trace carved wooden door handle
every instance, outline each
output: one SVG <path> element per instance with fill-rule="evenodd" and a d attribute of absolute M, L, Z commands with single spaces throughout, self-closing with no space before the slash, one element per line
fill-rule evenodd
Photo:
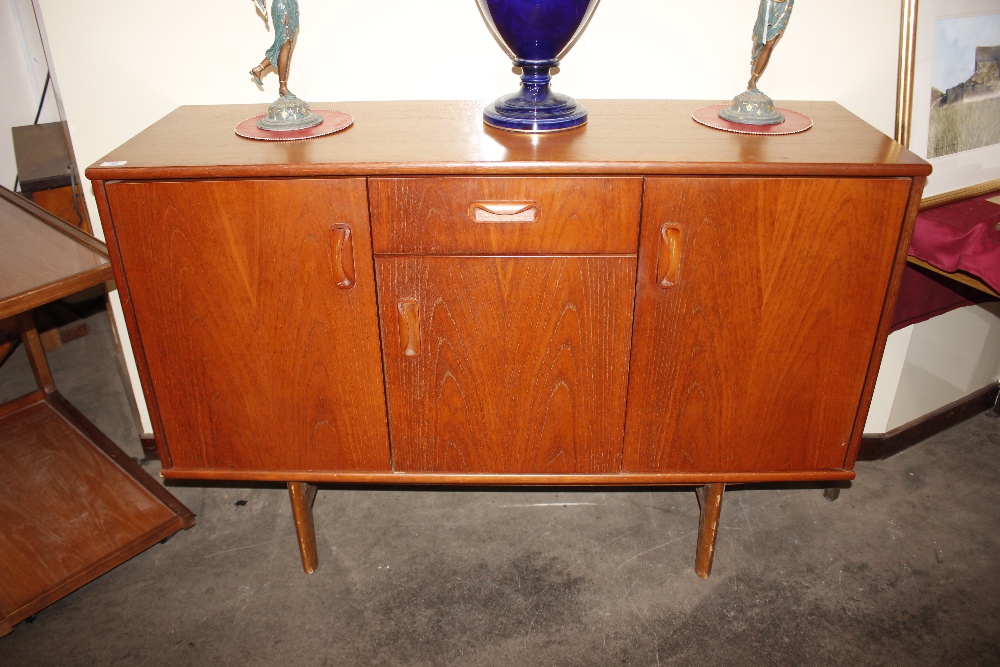
<path fill-rule="evenodd" d="M 333 266 L 335 283 L 338 288 L 349 289 L 355 285 L 355 271 L 353 247 L 353 235 L 349 225 L 340 223 L 330 226 L 333 237 Z"/>
<path fill-rule="evenodd" d="M 535 223 L 540 217 L 540 204 L 534 201 L 496 202 L 474 202 L 469 209 L 469 216 L 474 222 L 481 223 Z"/>
<path fill-rule="evenodd" d="M 402 299 L 397 303 L 400 341 L 404 356 L 409 357 L 417 357 L 420 353 L 419 315 L 417 301 L 413 299 Z"/>
<path fill-rule="evenodd" d="M 672 223 L 668 223 L 661 226 L 659 236 L 656 276 L 657 286 L 666 289 L 675 287 L 679 279 L 679 272 L 681 260 L 681 242 L 682 234 L 680 226 Z"/>

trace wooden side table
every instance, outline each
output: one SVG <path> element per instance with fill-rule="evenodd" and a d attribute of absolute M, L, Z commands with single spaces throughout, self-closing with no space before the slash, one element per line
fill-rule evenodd
<path fill-rule="evenodd" d="M 9 191 L 0 187 L 0 319 L 15 316 L 38 389 L 0 406 L 0 573 L 0 636 L 10 632 L 13 625 L 195 521 L 193 514 L 168 493 L 57 392 L 31 316 L 31 309 L 111 279 L 112 275 L 105 245 Z"/>

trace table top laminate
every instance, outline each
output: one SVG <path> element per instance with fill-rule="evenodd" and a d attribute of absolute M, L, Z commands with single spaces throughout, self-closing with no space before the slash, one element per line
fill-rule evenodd
<path fill-rule="evenodd" d="M 91 180 L 241 177 L 299 177 L 336 175 L 523 174 L 765 175 L 922 176 L 931 172 L 928 163 L 833 102 L 792 102 L 780 104 L 812 116 L 816 125 L 804 133 L 782 136 L 757 136 L 722 132 L 695 123 L 690 114 L 710 101 L 622 100 L 585 100 L 590 113 L 589 123 L 578 129 L 541 135 L 507 132 L 483 125 L 481 101 L 344 102 L 312 105 L 317 109 L 335 108 L 352 114 L 355 125 L 339 133 L 306 141 L 255 141 L 238 137 L 232 129 L 241 121 L 262 112 L 262 105 L 181 106 L 90 167 L 86 173 Z"/>
<path fill-rule="evenodd" d="M 47 213 L 38 207 L 6 189 L 0 187 L 0 239 L 5 240 L 0 245 L 0 319 L 22 312 L 113 278 L 105 244 Z"/>

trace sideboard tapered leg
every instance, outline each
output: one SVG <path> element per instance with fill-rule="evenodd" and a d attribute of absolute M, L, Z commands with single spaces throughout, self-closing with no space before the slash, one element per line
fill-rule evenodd
<path fill-rule="evenodd" d="M 312 574 L 318 566 L 318 557 L 312 509 L 317 489 L 316 485 L 303 482 L 290 482 L 287 484 L 289 491 L 292 510 L 304 572 Z"/>
<path fill-rule="evenodd" d="M 725 483 L 713 483 L 695 488 L 700 506 L 700 516 L 695 571 L 699 577 L 706 578 L 710 575 L 714 554 L 718 526 Z"/>

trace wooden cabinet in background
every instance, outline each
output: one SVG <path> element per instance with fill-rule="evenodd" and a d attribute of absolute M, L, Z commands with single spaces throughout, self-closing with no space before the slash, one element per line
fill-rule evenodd
<path fill-rule="evenodd" d="M 255 142 L 235 136 L 233 126 L 261 110 L 250 106 L 182 107 L 90 167 L 166 478 L 287 481 L 306 569 L 317 564 L 310 504 L 318 482 L 425 484 L 698 485 L 702 508 L 696 571 L 707 577 L 725 483 L 850 480 L 928 164 L 832 103 L 794 103 L 816 121 L 808 132 L 780 137 L 727 134 L 697 124 L 689 118 L 699 102 L 592 102 L 586 127 L 538 137 L 484 127 L 477 104 L 431 102 L 344 104 L 357 122 L 345 132 L 306 142 Z"/>

